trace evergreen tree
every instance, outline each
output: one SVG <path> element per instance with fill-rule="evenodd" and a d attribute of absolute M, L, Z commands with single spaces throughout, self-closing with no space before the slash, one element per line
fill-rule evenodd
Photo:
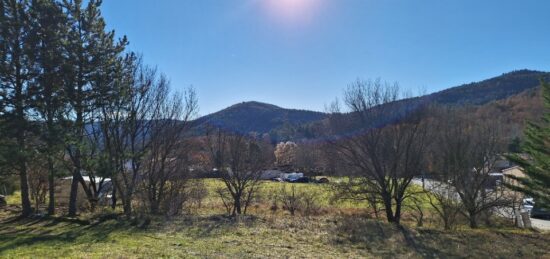
<path fill-rule="evenodd" d="M 111 86 L 112 73 L 117 61 L 117 56 L 123 52 L 127 42 L 125 37 L 117 43 L 114 39 L 114 31 L 106 31 L 106 25 L 100 12 L 101 0 L 89 0 L 84 6 L 82 0 L 63 0 L 63 6 L 68 19 L 69 31 L 67 35 L 68 63 L 70 70 L 66 75 L 66 92 L 69 99 L 70 109 L 68 121 L 72 122 L 68 149 L 73 165 L 73 175 L 69 204 L 69 216 L 76 216 L 76 201 L 79 183 L 80 183 L 93 207 L 96 201 L 93 189 L 84 180 L 81 173 L 86 166 L 86 152 L 91 149 L 86 127 L 93 124 L 93 112 L 97 100 L 101 99 L 97 94 L 96 89 Z M 102 90 L 103 93 L 109 93 L 109 91 Z"/>
<path fill-rule="evenodd" d="M 509 158 L 524 169 L 525 177 L 517 177 L 511 176 L 511 178 L 517 181 L 519 185 L 508 184 L 510 188 L 522 192 L 535 199 L 536 203 L 546 207 L 550 206 L 550 84 L 542 81 L 542 94 L 546 109 L 546 111 L 542 118 L 541 122 L 537 123 L 529 123 L 525 131 L 525 140 L 521 150 L 529 156 L 527 158 L 518 154 L 511 155 Z"/>
<path fill-rule="evenodd" d="M 28 139 L 30 124 L 28 116 L 30 112 L 29 91 L 29 86 L 36 74 L 33 64 L 34 60 L 34 51 L 29 43 L 33 35 L 30 33 L 31 19 L 29 13 L 30 2 L 26 0 L 2 0 L 0 6 L 1 16 L 0 37 L 0 95 L 2 111 L 0 112 L 6 125 L 2 136 L 8 139 L 6 145 L 8 158 L 5 158 L 12 170 L 18 173 L 20 180 L 22 212 L 23 217 L 29 216 L 32 212 L 29 196 L 28 173 L 28 158 L 29 152 Z"/>
<path fill-rule="evenodd" d="M 44 123 L 40 124 L 39 140 L 41 145 L 37 148 L 44 157 L 47 164 L 49 197 L 48 214 L 52 215 L 55 211 L 54 182 L 56 173 L 59 169 L 56 162 L 63 154 L 63 131 L 61 125 L 62 115 L 65 109 L 65 97 L 63 77 L 65 60 L 64 38 L 67 32 L 66 19 L 60 6 L 55 1 L 47 0 L 35 0 L 32 3 L 30 12 L 33 20 L 32 33 L 33 37 L 32 44 L 35 50 L 36 60 L 35 66 L 41 71 L 32 85 L 31 90 L 33 105 L 32 105 L 38 120 Z"/>

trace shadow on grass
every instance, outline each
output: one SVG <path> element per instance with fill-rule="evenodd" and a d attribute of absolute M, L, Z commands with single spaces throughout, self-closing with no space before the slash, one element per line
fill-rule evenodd
<path fill-rule="evenodd" d="M 454 258 L 458 257 L 489 258 L 521 258 L 525 257 L 536 258 L 550 254 L 550 249 L 548 245 L 550 241 L 550 235 L 525 232 L 523 233 L 507 232 L 496 229 L 486 229 L 468 230 L 450 232 L 434 229 L 400 227 L 383 222 L 358 218 L 343 218 L 336 227 L 332 240 L 338 245 L 356 245 L 366 248 L 375 256 L 388 257 L 397 257 L 398 255 L 415 256 L 426 258 Z"/>
<path fill-rule="evenodd" d="M 74 218 L 53 217 L 29 218 L 6 218 L 0 222 L 0 257 L 5 252 L 27 246 L 46 247 L 51 248 L 85 244 L 104 243 L 108 244 L 112 240 L 108 237 L 114 233 L 145 235 L 152 232 L 161 232 L 167 230 L 171 232 L 186 232 L 194 238 L 209 238 L 229 232 L 234 228 L 244 226 L 254 226 L 258 219 L 253 216 L 244 216 L 237 220 L 231 217 L 218 215 L 203 217 L 189 217 L 183 220 L 169 220 L 160 217 L 153 220 L 154 224 L 149 229 L 140 227 L 131 220 L 123 220 L 111 215 L 89 221 L 85 221 Z M 158 227 L 163 225 L 165 230 Z"/>
<path fill-rule="evenodd" d="M 35 245 L 39 246 L 44 245 L 53 246 L 68 243 L 76 244 L 102 242 L 106 240 L 112 232 L 121 230 L 132 231 L 126 224 L 122 224 L 118 222 L 107 222 L 93 225 L 87 224 L 78 224 L 83 222 L 74 219 L 54 218 L 33 219 L 11 218 L 0 223 L 0 254 L 6 251 L 26 246 Z"/>
<path fill-rule="evenodd" d="M 399 255 L 413 255 L 431 258 L 436 257 L 448 258 L 457 256 L 457 254 L 446 251 L 437 246 L 433 246 L 434 242 L 427 242 L 426 237 L 432 237 L 438 241 L 434 243 L 447 242 L 446 238 L 437 231 L 426 235 L 402 226 L 397 226 L 383 222 L 353 217 L 348 217 L 340 220 L 332 239 L 336 244 L 343 245 L 355 244 L 363 247 L 376 256 L 391 257 Z"/>

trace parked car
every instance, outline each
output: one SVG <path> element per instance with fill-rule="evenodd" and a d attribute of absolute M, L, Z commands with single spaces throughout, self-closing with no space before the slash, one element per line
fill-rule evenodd
<path fill-rule="evenodd" d="M 289 181 L 292 183 L 307 183 L 311 182 L 311 179 L 308 177 L 300 177 L 300 178 L 293 180 Z"/>
<path fill-rule="evenodd" d="M 325 177 L 322 177 L 324 178 L 319 178 L 321 179 L 317 180 L 317 183 L 322 183 L 320 184 L 329 183 L 329 179 Z"/>
<path fill-rule="evenodd" d="M 531 213 L 532 210 L 534 206 L 534 202 L 533 198 L 526 198 L 524 199 L 523 200 L 521 210 L 522 208 L 522 212 L 523 211 Z"/>
<path fill-rule="evenodd" d="M 530 212 L 530 216 L 533 218 L 539 218 L 546 219 L 550 219 L 550 208 L 549 208 L 538 206 L 537 207 L 536 203 Z"/>

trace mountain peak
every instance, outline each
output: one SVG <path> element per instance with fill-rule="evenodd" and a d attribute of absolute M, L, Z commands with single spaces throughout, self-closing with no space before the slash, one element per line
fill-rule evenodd
<path fill-rule="evenodd" d="M 239 103 L 238 103 L 231 106 L 223 110 L 238 109 L 244 108 L 247 109 L 272 109 L 270 110 L 283 109 L 281 107 L 271 104 L 255 101 L 247 101 Z"/>
<path fill-rule="evenodd" d="M 324 119 L 327 115 L 323 113 L 319 112 L 300 110 L 282 108 L 278 106 L 266 103 L 255 101 L 246 101 L 231 106 L 215 113 L 199 118 L 194 122 L 200 127 L 213 126 L 234 132 L 246 134 L 250 132 L 254 132 L 262 134 L 268 133 L 277 135 L 279 131 L 288 126 L 295 127 Z"/>
<path fill-rule="evenodd" d="M 538 74 L 542 75 L 547 74 L 547 72 L 535 70 L 525 69 L 517 69 L 519 70 L 514 70 L 503 74 L 500 76 L 515 75 L 531 75 L 535 74 L 536 75 Z"/>

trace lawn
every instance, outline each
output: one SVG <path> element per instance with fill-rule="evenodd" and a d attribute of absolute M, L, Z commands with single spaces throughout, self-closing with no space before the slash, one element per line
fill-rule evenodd
<path fill-rule="evenodd" d="M 298 257 L 330 258 L 405 257 L 419 258 L 424 257 L 467 257 L 486 258 L 490 257 L 525 258 L 538 258 L 550 255 L 547 245 L 550 241 L 550 236 L 523 231 L 507 230 L 467 230 L 448 232 L 426 228 L 401 230 L 391 225 L 373 220 L 341 217 L 337 218 L 320 217 L 307 219 L 287 216 L 271 217 L 247 217 L 239 223 L 223 216 L 173 218 L 169 220 L 155 219 L 146 230 L 124 221 L 110 220 L 98 224 L 84 225 L 62 221 L 29 219 L 0 223 L 0 257 L 7 258 L 61 257 L 70 258 L 157 258 L 161 257 L 220 258 L 236 258 L 269 257 L 277 258 Z"/>
<path fill-rule="evenodd" d="M 422 228 L 414 227 L 413 220 L 405 220 L 405 227 L 401 228 L 379 221 L 367 218 L 365 204 L 349 202 L 333 204 L 329 202 L 331 191 L 322 185 L 304 184 L 295 185 L 301 190 L 316 191 L 322 195 L 323 212 L 312 217 L 292 216 L 282 211 L 273 212 L 268 209 L 269 197 L 283 186 L 291 184 L 271 182 L 264 182 L 262 193 L 264 203 L 250 210 L 250 216 L 235 220 L 223 215 L 224 210 L 213 190 L 222 184 L 216 180 L 207 180 L 206 184 L 210 192 L 202 207 L 190 215 L 169 218 L 163 217 L 152 218 L 150 224 L 144 228 L 139 220 L 131 221 L 102 218 L 95 214 L 82 215 L 87 221 L 73 221 L 62 218 L 16 219 L 15 212 L 0 211 L 0 258 L 25 258 L 48 257 L 75 258 L 148 258 L 171 257 L 202 258 L 256 258 L 260 257 L 285 258 L 420 258 L 424 257 L 527 258 L 550 257 L 550 235 L 510 228 L 470 230 L 462 227 L 453 232 L 440 231 L 436 223 L 430 223 Z M 8 200 L 17 203 L 17 198 Z"/>

